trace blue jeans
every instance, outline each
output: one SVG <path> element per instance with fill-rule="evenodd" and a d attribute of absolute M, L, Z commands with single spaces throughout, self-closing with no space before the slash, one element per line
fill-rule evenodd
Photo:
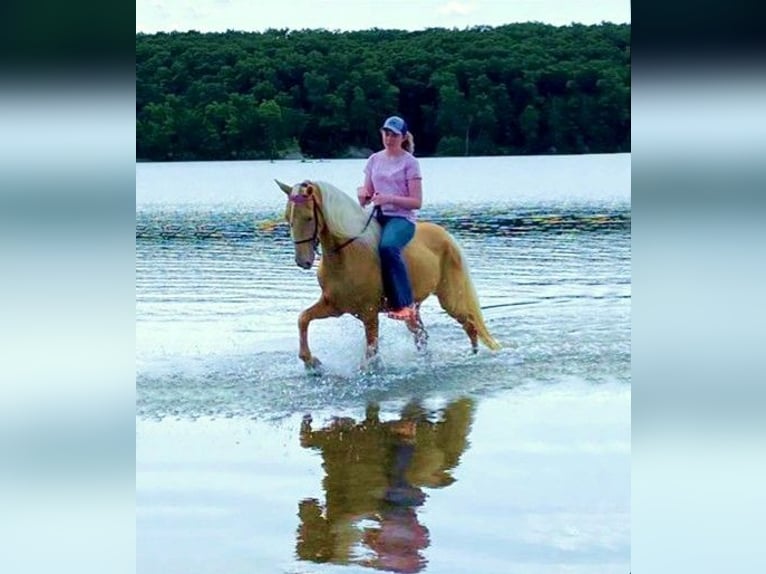
<path fill-rule="evenodd" d="M 413 304 L 413 298 L 411 286 L 406 266 L 401 253 L 403 249 L 415 234 L 415 224 L 403 217 L 379 216 L 378 220 L 382 227 L 379 250 L 384 291 L 388 300 L 389 307 L 394 311 Z"/>

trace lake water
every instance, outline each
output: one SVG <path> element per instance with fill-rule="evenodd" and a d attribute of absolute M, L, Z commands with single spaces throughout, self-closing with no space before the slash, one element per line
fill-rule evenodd
<path fill-rule="evenodd" d="M 298 358 L 297 315 L 320 295 L 314 272 L 296 267 L 288 228 L 281 220 L 285 197 L 273 181 L 325 180 L 352 194 L 361 181 L 364 160 L 136 164 L 136 496 L 137 572 L 148 574 L 227 572 L 341 573 L 381 571 L 443 573 L 622 573 L 630 571 L 630 441 L 631 261 L 630 154 L 613 155 L 421 159 L 425 206 L 419 217 L 447 226 L 464 250 L 489 330 L 504 349 L 473 354 L 464 331 L 429 298 L 421 311 L 430 336 L 428 354 L 418 354 L 403 324 L 381 318 L 381 368 L 372 374 L 359 372 L 365 342 L 361 324 L 350 316 L 313 322 L 310 331 L 311 348 L 327 367 L 323 376 L 308 376 Z"/>

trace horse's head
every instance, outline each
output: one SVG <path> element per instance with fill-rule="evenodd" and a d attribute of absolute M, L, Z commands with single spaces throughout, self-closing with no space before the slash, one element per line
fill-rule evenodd
<path fill-rule="evenodd" d="M 286 194 L 288 199 L 285 216 L 290 226 L 292 239 L 295 246 L 295 261 L 298 266 L 304 269 L 310 269 L 314 261 L 319 240 L 319 235 L 322 227 L 321 214 L 319 207 L 320 196 L 316 184 L 307 181 L 291 186 L 275 180 L 277 184 Z"/>

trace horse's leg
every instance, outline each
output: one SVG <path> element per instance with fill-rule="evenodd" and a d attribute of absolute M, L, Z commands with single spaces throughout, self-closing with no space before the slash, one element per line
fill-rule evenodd
<path fill-rule="evenodd" d="M 468 336 L 470 341 L 472 352 L 477 354 L 478 350 L 478 332 L 475 324 L 471 319 L 463 301 L 462 296 L 455 292 L 454 288 L 448 283 L 442 284 L 437 292 L 437 296 L 441 306 L 449 315 L 459 322 Z"/>
<path fill-rule="evenodd" d="M 448 314 L 459 322 L 469 338 L 472 352 L 477 354 L 478 350 L 478 332 L 476 327 L 467 315 L 450 306 L 446 306 L 442 301 L 442 306 Z"/>
<path fill-rule="evenodd" d="M 299 334 L 300 344 L 299 357 L 304 363 L 306 369 L 317 369 L 321 367 L 321 361 L 312 355 L 308 343 L 308 329 L 309 323 L 313 320 L 326 318 L 331 316 L 336 317 L 343 314 L 336 309 L 322 296 L 317 302 L 305 310 L 300 314 L 298 322 L 299 326 Z"/>
<path fill-rule="evenodd" d="M 366 341 L 367 345 L 366 350 L 366 357 L 370 358 L 378 354 L 379 323 L 379 317 L 377 313 L 375 313 L 363 319 L 365 330 Z"/>
<path fill-rule="evenodd" d="M 460 323 L 467 334 L 469 338 L 471 345 L 471 349 L 474 354 L 478 352 L 478 333 L 476 327 L 473 322 L 469 320 L 466 320 Z"/>
<path fill-rule="evenodd" d="M 363 323 L 365 331 L 366 343 L 365 360 L 364 365 L 367 367 L 374 363 L 378 357 L 379 323 L 379 317 L 377 312 L 376 312 L 360 318 Z"/>
<path fill-rule="evenodd" d="M 413 335 L 416 347 L 418 351 L 425 351 L 427 346 L 428 334 L 426 330 L 420 314 L 420 302 L 415 305 L 416 314 L 413 322 L 407 322 L 407 327 Z"/>

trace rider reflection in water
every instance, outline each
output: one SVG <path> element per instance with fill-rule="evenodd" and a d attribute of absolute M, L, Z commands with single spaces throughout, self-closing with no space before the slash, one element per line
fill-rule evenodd
<path fill-rule="evenodd" d="M 427 563 L 422 551 L 430 544 L 429 530 L 419 521 L 418 507 L 424 504 L 427 496 L 422 487 L 441 488 L 455 481 L 448 471 L 456 466 L 466 446 L 474 405 L 470 399 L 460 399 L 448 405 L 441 420 L 432 422 L 422 407 L 415 403 L 407 404 L 399 420 L 381 422 L 376 405 L 368 405 L 365 420 L 358 423 L 351 418 L 336 418 L 325 428 L 312 431 L 310 415 L 305 419 L 301 429 L 301 445 L 321 451 L 326 475 L 323 481 L 327 502 L 323 507 L 317 499 L 307 499 L 300 502 L 296 550 L 300 559 L 339 564 L 355 563 L 382 570 L 398 572 L 420 572 Z"/>
<path fill-rule="evenodd" d="M 426 527 L 420 524 L 414 507 L 422 505 L 426 497 L 422 489 L 412 485 L 407 478 L 407 472 L 411 466 L 415 450 L 417 427 L 414 421 L 401 421 L 393 427 L 395 439 L 390 455 L 393 462 L 390 476 L 391 486 L 387 489 L 383 498 L 384 502 L 379 515 L 380 529 L 369 528 L 365 530 L 364 543 L 375 552 L 376 556 L 365 563 L 371 567 L 398 572 L 418 572 L 425 566 L 425 560 L 419 551 L 429 546 L 429 533 Z"/>

